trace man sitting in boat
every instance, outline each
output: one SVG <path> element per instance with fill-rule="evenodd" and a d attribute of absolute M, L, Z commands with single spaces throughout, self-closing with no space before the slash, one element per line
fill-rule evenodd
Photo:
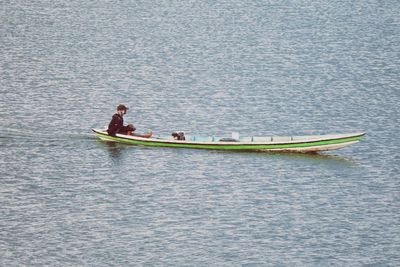
<path fill-rule="evenodd" d="M 134 124 L 129 124 L 126 126 L 124 126 L 123 117 L 126 113 L 128 109 L 129 108 L 124 105 L 120 104 L 117 108 L 117 112 L 112 116 L 112 120 L 109 124 L 108 129 L 107 131 L 110 136 L 115 136 L 117 133 L 127 135 L 131 135 L 134 130 L 135 132 L 136 128 L 132 125 Z"/>

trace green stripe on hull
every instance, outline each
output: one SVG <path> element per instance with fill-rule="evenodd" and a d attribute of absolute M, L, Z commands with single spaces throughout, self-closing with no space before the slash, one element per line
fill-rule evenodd
<path fill-rule="evenodd" d="M 247 144 L 243 145 L 239 144 L 231 144 L 227 145 L 217 144 L 219 145 L 184 143 L 180 144 L 176 143 L 168 143 L 153 141 L 143 141 L 114 137 L 102 134 L 96 133 L 96 135 L 100 137 L 111 141 L 115 141 L 128 144 L 148 146 L 159 147 L 191 148 L 198 149 L 208 149 L 231 150 L 251 150 L 284 149 L 303 148 L 346 143 L 350 142 L 359 141 L 362 137 L 362 135 L 353 137 L 320 141 L 315 141 L 300 143 L 274 144 Z"/>

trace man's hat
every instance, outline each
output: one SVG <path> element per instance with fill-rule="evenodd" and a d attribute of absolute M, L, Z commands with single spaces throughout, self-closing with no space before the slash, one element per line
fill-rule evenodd
<path fill-rule="evenodd" d="M 129 108 L 122 104 L 120 104 L 119 106 L 118 104 L 117 111 L 122 110 L 123 110 L 127 111 Z"/>

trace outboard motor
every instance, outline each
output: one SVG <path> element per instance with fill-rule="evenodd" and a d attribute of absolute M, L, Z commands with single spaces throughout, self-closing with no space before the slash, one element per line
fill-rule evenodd
<path fill-rule="evenodd" d="M 184 132 L 173 132 L 172 135 L 173 136 L 175 140 L 185 140 L 185 137 Z"/>

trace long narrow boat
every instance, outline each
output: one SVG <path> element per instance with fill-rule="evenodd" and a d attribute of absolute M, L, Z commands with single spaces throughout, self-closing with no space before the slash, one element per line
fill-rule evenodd
<path fill-rule="evenodd" d="M 360 141 L 365 134 L 364 132 L 347 134 L 315 135 L 307 136 L 280 136 L 250 137 L 231 138 L 211 136 L 212 137 L 186 136 L 186 140 L 175 140 L 172 136 L 162 137 L 152 137 L 148 138 L 139 136 L 116 134 L 116 136 L 109 136 L 106 130 L 92 129 L 96 136 L 102 140 L 137 145 L 159 147 L 169 147 L 182 148 L 205 149 L 226 150 L 243 151 L 265 151 L 288 152 L 295 152 L 308 153 L 339 149 L 351 145 Z"/>

